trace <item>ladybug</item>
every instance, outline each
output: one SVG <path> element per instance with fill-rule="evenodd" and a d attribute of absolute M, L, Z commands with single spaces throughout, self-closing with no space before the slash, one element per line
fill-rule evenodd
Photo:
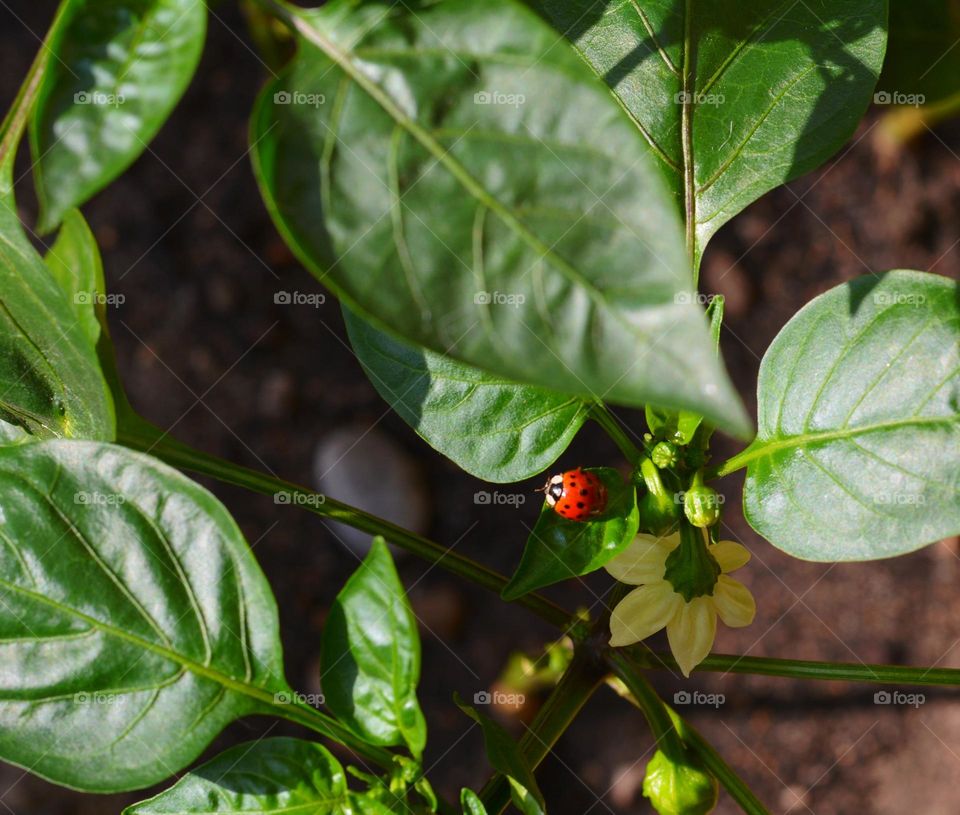
<path fill-rule="evenodd" d="M 583 522 L 603 512 L 607 503 L 607 491 L 599 477 L 579 467 L 551 477 L 543 488 L 547 503 L 560 516 L 569 520 Z"/>

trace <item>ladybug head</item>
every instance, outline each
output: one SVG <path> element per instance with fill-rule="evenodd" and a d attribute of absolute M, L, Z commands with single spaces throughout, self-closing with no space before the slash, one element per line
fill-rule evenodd
<path fill-rule="evenodd" d="M 543 488 L 547 504 L 552 507 L 556 505 L 557 501 L 563 496 L 563 476 L 559 474 L 551 477 Z"/>

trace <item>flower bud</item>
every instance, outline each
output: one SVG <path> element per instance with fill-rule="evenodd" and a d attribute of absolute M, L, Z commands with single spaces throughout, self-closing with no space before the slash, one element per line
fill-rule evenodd
<path fill-rule="evenodd" d="M 708 815 L 717 805 L 719 790 L 718 781 L 696 762 L 689 754 L 680 761 L 674 761 L 658 749 L 647 765 L 643 786 L 643 795 L 648 798 L 659 815 Z"/>
<path fill-rule="evenodd" d="M 674 466 L 678 460 L 678 452 L 676 446 L 670 442 L 666 441 L 660 441 L 653 449 L 651 453 L 651 459 L 656 466 L 660 469 L 665 469 Z"/>
<path fill-rule="evenodd" d="M 716 524 L 720 517 L 720 498 L 715 490 L 701 483 L 693 485 L 686 492 L 684 496 L 684 511 L 687 518 L 694 527 L 707 528 Z"/>
<path fill-rule="evenodd" d="M 647 492 L 638 501 L 638 507 L 640 522 L 640 529 L 656 535 L 662 535 L 672 530 L 676 525 L 679 513 L 676 504 L 671 495 L 665 488 L 661 480 L 658 469 L 649 458 L 644 458 L 640 466 L 640 475 Z"/>

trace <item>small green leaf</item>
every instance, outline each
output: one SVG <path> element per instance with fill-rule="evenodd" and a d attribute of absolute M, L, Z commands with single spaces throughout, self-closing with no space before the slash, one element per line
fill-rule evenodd
<path fill-rule="evenodd" d="M 104 306 L 105 284 L 102 263 L 96 240 L 87 223 L 79 211 L 74 209 L 67 212 L 56 240 L 45 256 L 46 266 L 65 292 L 68 303 L 72 305 L 75 316 L 92 344 L 96 346 L 101 334 Z"/>
<path fill-rule="evenodd" d="M 934 274 L 894 270 L 879 277 L 864 277 L 837 287 L 811 301 L 782 330 L 763 357 L 758 384 L 759 436 L 754 443 L 729 463 L 748 467 L 744 496 L 745 515 L 754 528 L 776 546 L 797 557 L 818 561 L 866 560 L 903 554 L 960 532 L 960 293 L 956 282 Z"/>
<path fill-rule="evenodd" d="M 333 755 L 317 743 L 291 738 L 271 738 L 236 746 L 188 773 L 170 788 L 147 800 L 127 808 L 124 815 L 254 815 L 285 815 L 296 812 L 312 815 L 349 812 L 349 793 L 343 768 Z"/>
<path fill-rule="evenodd" d="M 66 294 L 25 235 L 17 215 L 14 199 L 4 180 L 0 180 L 0 419 L 17 426 L 38 437 L 63 437 L 112 440 L 115 434 L 115 419 L 112 401 L 88 333 L 89 323 L 80 317 Z"/>
<path fill-rule="evenodd" d="M 443 355 L 401 341 L 377 329 L 345 308 L 344 315 L 351 345 L 377 391 L 426 442 L 474 476 L 492 482 L 503 483 L 521 481 L 545 470 L 560 456 L 584 422 L 588 409 L 583 399 L 509 381 Z"/>
<path fill-rule="evenodd" d="M 55 58 L 50 59 L 29 128 L 37 193 L 42 208 L 38 227 L 43 233 L 54 229 L 69 209 L 79 206 L 121 174 L 145 149 L 180 98 L 197 66 L 205 38 L 206 6 L 203 0 L 67 0 L 65 13 L 49 43 Z"/>
<path fill-rule="evenodd" d="M 268 585 L 233 519 L 211 494 L 172 469 L 148 457 L 114 445 L 57 440 L 0 448 L 0 658 L 6 667 L 0 694 L 0 757 L 59 784 L 96 792 L 129 790 L 160 782 L 193 761 L 227 724 L 242 715 L 271 711 L 276 695 L 291 693 L 284 679 L 276 607 Z"/>
<path fill-rule="evenodd" d="M 587 398 L 639 406 L 647 402 L 696 410 L 733 434 L 749 434 L 749 421 L 711 346 L 704 316 L 691 294 L 692 279 L 679 219 L 638 131 L 598 79 L 552 29 L 516 0 L 414 2 L 334 0 L 318 10 L 296 12 L 299 51 L 284 74 L 263 90 L 251 120 L 252 156 L 261 191 L 281 234 L 305 265 L 358 314 L 408 341 L 510 380 Z"/>
<path fill-rule="evenodd" d="M 370 744 L 390 746 L 406 743 L 415 756 L 420 757 L 426 741 L 426 725 L 416 697 L 416 689 L 420 673 L 420 643 L 415 620 L 385 541 L 378 536 L 366 558 L 338 595 L 327 619 L 322 642 L 322 682 L 327 705 L 342 723 Z"/>
<path fill-rule="evenodd" d="M 479 797 L 470 789 L 462 788 L 460 798 L 463 815 L 488 815 L 487 811 Z"/>
<path fill-rule="evenodd" d="M 545 503 L 536 524 L 529 537 L 518 569 L 502 592 L 502 598 L 512 601 L 531 591 L 560 581 L 592 572 L 600 568 L 629 544 L 637 533 L 639 522 L 635 488 L 624 480 L 617 471 L 611 468 L 585 468 L 600 477 L 606 487 L 608 496 L 607 507 L 603 513 L 590 521 L 580 522 L 566 519 Z"/>
<path fill-rule="evenodd" d="M 815 4 L 790 0 L 713 0 L 706 2 L 647 0 L 601 3 L 592 0 L 533 0 L 533 5 L 571 41 L 584 61 L 608 84 L 626 110 L 675 197 L 675 205 L 687 221 L 696 267 L 709 238 L 730 218 L 767 191 L 819 166 L 851 136 L 869 103 L 883 60 L 886 37 L 886 0 L 832 0 Z"/>
<path fill-rule="evenodd" d="M 491 765 L 495 770 L 507 777 L 511 788 L 511 796 L 515 805 L 526 815 L 541 815 L 545 810 L 544 800 L 533 772 L 520 750 L 518 745 L 502 727 L 491 719 L 462 702 L 460 698 L 455 696 L 455 701 L 462 711 L 481 726 L 487 755 Z M 482 808 L 482 804 L 477 800 L 478 805 Z"/>

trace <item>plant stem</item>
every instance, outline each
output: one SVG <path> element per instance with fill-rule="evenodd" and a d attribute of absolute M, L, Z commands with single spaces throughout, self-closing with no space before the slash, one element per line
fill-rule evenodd
<path fill-rule="evenodd" d="M 653 687 L 634 667 L 620 650 L 611 650 L 606 657 L 611 669 L 626 685 L 638 707 L 646 719 L 659 749 L 674 761 L 680 761 L 687 750 L 667 711 L 666 707 Z"/>
<path fill-rule="evenodd" d="M 720 782 L 730 795 L 747 815 L 771 815 L 766 808 L 734 770 L 730 767 L 711 745 L 700 733 L 665 703 L 663 706 L 684 742 L 700 759 L 706 767 Z"/>
<path fill-rule="evenodd" d="M 535 769 L 545 758 L 601 682 L 605 673 L 591 657 L 582 653 L 576 654 L 556 686 L 519 742 L 520 751 L 531 769 Z M 489 815 L 498 815 L 510 802 L 510 784 L 503 775 L 497 774 L 484 786 L 479 795 Z"/>
<path fill-rule="evenodd" d="M 623 428 L 603 403 L 598 402 L 590 406 L 590 417 L 601 426 L 608 435 L 615 443 L 632 467 L 635 467 L 643 453 L 626 434 Z"/>
<path fill-rule="evenodd" d="M 638 708 L 642 711 L 650 726 L 659 748 L 671 758 L 684 755 L 688 749 L 693 752 L 748 815 L 769 815 L 768 811 L 733 770 L 701 735 L 665 704 L 625 651 L 621 649 L 611 649 L 607 656 L 607 662 L 618 678 L 625 684 Z"/>
<path fill-rule="evenodd" d="M 40 88 L 51 52 L 48 44 L 64 18 L 68 4 L 62 3 L 59 7 L 44 40 L 8 112 L 0 125 L 0 192 L 7 194 L 12 191 L 12 173 L 15 154 Z"/>
<path fill-rule="evenodd" d="M 723 654 L 710 654 L 695 668 L 694 672 L 714 672 L 776 676 L 803 679 L 846 681 L 879 684 L 946 686 L 960 686 L 960 669 L 929 667 L 811 661 L 742 656 Z M 674 671 L 678 669 L 677 663 L 670 653 L 643 651 L 635 647 L 628 649 L 633 662 L 644 669 L 668 669 Z"/>
<path fill-rule="evenodd" d="M 283 495 L 287 502 L 320 516 L 341 522 L 374 535 L 381 535 L 393 544 L 470 581 L 499 594 L 509 581 L 506 577 L 439 544 L 371 514 L 291 482 L 244 467 L 194 449 L 168 436 L 144 420 L 134 422 L 124 422 L 118 434 L 118 441 L 134 449 L 150 453 L 173 466 L 199 473 L 266 495 Z M 574 621 L 573 616 L 549 600 L 535 593 L 530 593 L 513 601 L 551 624 L 567 630 Z"/>
<path fill-rule="evenodd" d="M 384 769 L 390 769 L 394 763 L 394 754 L 384 748 L 369 745 L 354 735 L 335 720 L 323 713 L 307 705 L 296 702 L 292 704 L 268 704 L 265 711 L 276 716 L 301 725 L 315 732 L 347 747 L 359 756 L 372 762 Z"/>

